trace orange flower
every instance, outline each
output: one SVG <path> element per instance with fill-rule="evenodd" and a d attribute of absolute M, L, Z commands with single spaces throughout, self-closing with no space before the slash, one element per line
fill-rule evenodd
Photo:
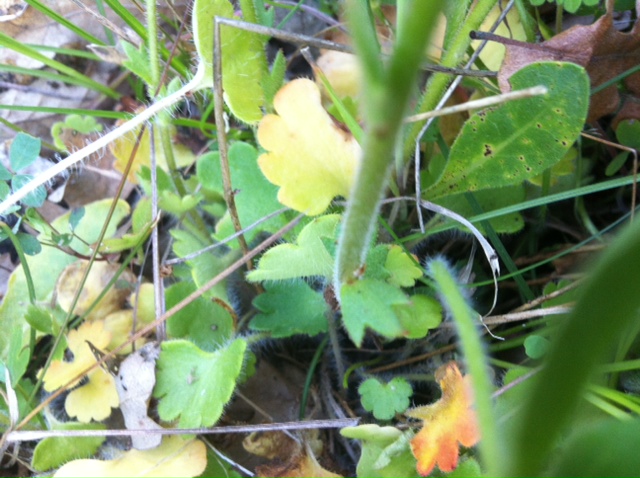
<path fill-rule="evenodd" d="M 458 442 L 466 447 L 474 446 L 478 442 L 480 437 L 475 412 L 472 408 L 473 402 L 473 396 L 468 377 L 463 377 L 455 362 L 450 362 L 437 369 L 434 375 L 442 390 L 442 397 L 436 402 L 430 405 L 415 408 L 405 412 L 405 416 L 422 419 L 423 427 L 417 435 L 411 441 L 412 452 L 418 461 L 417 466 L 418 472 L 423 476 L 430 474 L 436 464 L 444 472 L 452 472 L 457 466 L 459 452 Z"/>

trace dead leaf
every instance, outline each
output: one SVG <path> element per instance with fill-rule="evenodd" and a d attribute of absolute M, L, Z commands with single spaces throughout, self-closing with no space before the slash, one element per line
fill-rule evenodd
<path fill-rule="evenodd" d="M 252 454 L 272 460 L 290 456 L 300 452 L 301 447 L 299 442 L 295 441 L 289 436 L 280 431 L 269 431 L 265 432 L 253 432 L 244 439 L 242 443 L 245 450 Z"/>
<path fill-rule="evenodd" d="M 22 0 L 3 0 L 0 4 L 0 22 L 11 21 L 15 20 L 23 14 L 28 6 L 28 4 Z"/>
<path fill-rule="evenodd" d="M 341 477 L 341 475 L 336 474 L 325 469 L 320 465 L 310 447 L 307 445 L 297 453 L 289 456 L 286 461 L 269 464 L 256 467 L 256 474 L 260 477 L 293 477 L 328 478 Z"/>
<path fill-rule="evenodd" d="M 109 144 L 109 149 L 116 158 L 113 168 L 122 173 L 124 171 L 133 151 L 141 127 L 138 127 Z M 137 151 L 127 178 L 130 183 L 137 184 L 138 180 L 137 174 L 143 166 L 151 167 L 151 145 L 149 128 L 145 128 L 144 132 L 139 142 Z M 172 125 L 169 126 L 172 138 L 172 148 L 175 161 L 178 168 L 189 166 L 195 162 L 196 158 L 193 152 L 187 146 L 177 141 L 177 128 Z M 157 165 L 167 171 L 169 170 L 165 154 L 162 145 L 159 128 L 154 128 L 154 142 Z M 115 126 L 117 126 L 125 121 L 118 121 Z"/>
<path fill-rule="evenodd" d="M 74 314 L 83 315 L 93 304 L 102 293 L 108 283 L 114 276 L 119 269 L 119 264 L 112 264 L 102 261 L 97 261 L 93 264 L 74 310 Z M 104 319 L 107 315 L 122 309 L 130 294 L 131 290 L 125 284 L 136 284 L 136 278 L 130 271 L 125 269 L 120 276 L 116 284 L 112 286 L 87 316 L 87 320 L 93 320 Z M 58 279 L 56 287 L 56 294 L 58 303 L 62 309 L 68 312 L 71 306 L 80 281 L 90 261 L 80 260 L 66 267 Z"/>
<path fill-rule="evenodd" d="M 457 466 L 459 452 L 458 447 L 458 442 L 467 448 L 476 444 L 480 437 L 475 412 L 472 408 L 473 402 L 472 390 L 468 377 L 463 377 L 455 362 L 450 362 L 436 369 L 435 376 L 442 390 L 442 397 L 433 404 L 408 410 L 405 415 L 412 418 L 420 418 L 423 422 L 423 427 L 417 435 L 411 441 L 412 452 L 418 461 L 417 466 L 419 473 L 423 476 L 430 474 L 436 464 L 445 473 L 453 471 Z"/>
<path fill-rule="evenodd" d="M 123 415 L 126 428 L 132 430 L 144 430 L 163 429 L 147 415 L 148 402 L 156 382 L 155 367 L 156 361 L 160 354 L 160 347 L 158 343 L 154 342 L 147 344 L 127 357 L 120 365 L 115 381 L 120 403 L 120 409 Z M 159 446 L 162 440 L 162 435 L 153 433 L 146 435 L 132 435 L 132 446 L 138 450 L 147 450 Z"/>
<path fill-rule="evenodd" d="M 538 45 L 514 42 L 506 44 L 507 52 L 498 76 L 500 87 L 503 92 L 510 91 L 509 77 L 528 64 L 541 61 L 562 61 L 573 62 L 586 68 L 591 80 L 591 87 L 594 88 L 606 82 L 640 63 L 640 25 L 637 20 L 629 34 L 615 30 L 613 19 L 613 2 L 609 0 L 607 6 L 607 13 L 590 26 L 575 26 Z M 620 95 L 615 84 L 590 97 L 591 101 L 587 122 L 592 122 L 617 110 L 620 103 Z M 636 73 L 624 79 L 624 84 L 631 94 L 640 97 L 640 73 Z M 636 1 L 636 9 L 640 13 L 640 0 Z M 631 99 L 638 102 L 638 98 Z"/>

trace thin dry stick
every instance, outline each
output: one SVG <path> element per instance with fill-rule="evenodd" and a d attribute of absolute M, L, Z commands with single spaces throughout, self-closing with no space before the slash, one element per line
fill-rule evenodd
<path fill-rule="evenodd" d="M 524 304 L 521 306 L 513 310 L 511 313 L 521 312 L 532 309 L 550 300 L 560 296 L 576 288 L 581 284 L 582 280 L 577 280 L 564 287 L 546 295 L 544 295 Z"/>
<path fill-rule="evenodd" d="M 464 111 L 491 106 L 514 100 L 547 94 L 548 89 L 542 85 L 532 87 L 484 98 L 467 102 L 462 104 L 436 110 L 406 117 L 404 121 L 406 123 L 416 122 L 424 120 L 457 113 Z"/>
<path fill-rule="evenodd" d="M 496 325 L 515 322 L 528 320 L 533 318 L 554 315 L 566 314 L 572 311 L 572 307 L 565 305 L 561 306 L 557 306 L 541 309 L 537 309 L 526 311 L 486 317 L 483 320 L 486 325 Z"/>
<path fill-rule="evenodd" d="M 159 250 L 159 234 L 158 227 L 153 227 L 151 238 L 152 246 L 152 268 L 155 306 L 155 316 L 161 315 L 165 312 L 164 291 L 164 283 L 159 270 L 160 263 Z M 160 213 L 158 203 L 157 164 L 156 157 L 154 127 L 152 123 L 149 128 L 150 142 L 151 170 L 152 206 L 151 215 L 157 224 L 160 218 Z M 156 333 L 157 340 L 162 341 L 166 340 L 166 324 L 162 323 L 157 326 Z M 135 331 L 135 327 L 131 330 Z"/>
<path fill-rule="evenodd" d="M 345 419 L 315 420 L 301 422 L 287 422 L 267 424 L 231 426 L 209 428 L 173 429 L 150 429 L 131 430 L 127 429 L 107 430 L 72 430 L 12 431 L 7 436 L 7 442 L 17 442 L 38 440 L 53 437 L 97 437 L 120 436 L 147 435 L 151 433 L 163 435 L 219 434 L 232 433 L 250 433 L 258 431 L 298 430 L 311 429 L 342 428 L 348 426 L 356 426 L 360 418 L 349 418 Z"/>
<path fill-rule="evenodd" d="M 230 217 L 235 230 L 238 235 L 237 239 L 244 254 L 246 255 L 249 249 L 243 234 L 241 233 L 242 229 L 235 202 L 235 196 L 232 185 L 228 154 L 228 148 L 225 128 L 224 115 L 223 83 L 222 74 L 222 59 L 221 44 L 220 17 L 216 17 L 214 21 L 214 48 L 213 67 L 214 81 L 213 79 L 215 97 L 214 106 L 214 112 L 217 128 L 218 147 L 219 151 L 224 195 L 225 200 Z M 247 268 L 250 270 L 254 269 L 252 261 L 248 261 Z"/>

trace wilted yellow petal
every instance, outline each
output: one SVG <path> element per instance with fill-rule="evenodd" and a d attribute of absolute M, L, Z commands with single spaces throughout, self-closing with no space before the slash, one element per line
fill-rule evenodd
<path fill-rule="evenodd" d="M 177 436 L 166 436 L 160 446 L 154 449 L 141 451 L 133 449 L 125 453 L 117 459 L 106 461 L 94 459 L 75 460 L 66 464 L 55 473 L 54 477 L 192 477 L 200 475 L 206 469 L 206 448 L 203 442 L 196 440 L 187 441 Z"/>
<path fill-rule="evenodd" d="M 322 107 L 319 90 L 313 81 L 305 79 L 298 79 L 287 84 L 278 92 L 274 100 L 274 106 L 278 115 L 266 115 L 259 125 L 257 137 L 260 143 L 268 152 L 259 156 L 258 163 L 263 173 L 271 183 L 281 186 L 277 198 L 282 204 L 309 215 L 315 215 L 323 213 L 334 197 L 349 195 L 361 153 L 361 148 L 350 133 L 340 129 Z"/>
<path fill-rule="evenodd" d="M 64 385 L 97 361 L 86 342 L 88 340 L 99 349 L 103 349 L 111 341 L 111 334 L 104 329 L 104 324 L 102 321 L 84 322 L 78 329 L 70 331 L 67 337 L 67 343 L 69 348 L 73 354 L 73 360 L 68 362 L 60 360 L 54 360 L 44 375 L 44 389 L 49 392 L 53 391 Z M 79 382 L 78 379 L 74 384 Z"/>
<path fill-rule="evenodd" d="M 124 172 L 136 142 L 141 127 L 138 127 L 109 144 L 110 150 L 116 158 L 113 168 L 120 172 Z M 134 184 L 138 183 L 137 174 L 142 166 L 150 167 L 151 163 L 151 149 L 149 128 L 146 128 L 140 140 L 138 148 L 131 168 L 127 177 L 128 181 Z M 185 145 L 177 141 L 172 141 L 173 154 L 177 167 L 185 167 L 194 163 L 196 158 L 193 152 Z M 154 140 L 156 160 L 156 164 L 166 171 L 168 168 L 165 154 L 162 145 L 159 129 L 155 127 L 154 132 Z M 178 132 L 174 126 L 170 126 L 170 134 L 175 137 Z M 117 126 L 123 122 L 116 122 Z"/>
<path fill-rule="evenodd" d="M 74 309 L 74 314 L 81 315 L 87 311 L 104 291 L 107 285 L 113 278 L 120 267 L 118 264 L 112 264 L 102 261 L 97 261 L 93 263 L 77 303 Z M 59 277 L 56 286 L 56 294 L 58 303 L 62 309 L 68 312 L 71 306 L 81 280 L 84 275 L 89 264 L 87 260 L 80 260 L 66 267 Z M 122 309 L 130 293 L 129 289 L 115 285 L 104 295 L 86 318 L 90 320 L 102 319 L 112 312 Z M 136 278 L 134 274 L 125 269 L 118 278 L 123 283 L 136 284 Z"/>
<path fill-rule="evenodd" d="M 119 407 L 119 399 L 113 377 L 101 368 L 98 368 L 88 374 L 88 382 L 80 387 L 71 391 L 65 401 L 65 410 L 70 417 L 76 417 L 79 422 L 88 423 L 92 421 L 102 421 L 109 417 L 111 413 L 111 409 Z"/>

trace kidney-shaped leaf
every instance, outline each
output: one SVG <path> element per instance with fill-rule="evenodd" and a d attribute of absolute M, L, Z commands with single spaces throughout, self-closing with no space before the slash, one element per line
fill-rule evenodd
<path fill-rule="evenodd" d="M 220 417 L 224 407 L 231 397 L 242 368 L 246 346 L 245 340 L 238 339 L 212 353 L 203 351 L 189 341 L 181 340 L 170 341 L 162 343 L 162 351 L 157 364 L 156 386 L 153 395 L 160 399 L 157 412 L 164 421 L 172 421 L 180 416 L 179 427 L 185 428 L 211 427 Z"/>

